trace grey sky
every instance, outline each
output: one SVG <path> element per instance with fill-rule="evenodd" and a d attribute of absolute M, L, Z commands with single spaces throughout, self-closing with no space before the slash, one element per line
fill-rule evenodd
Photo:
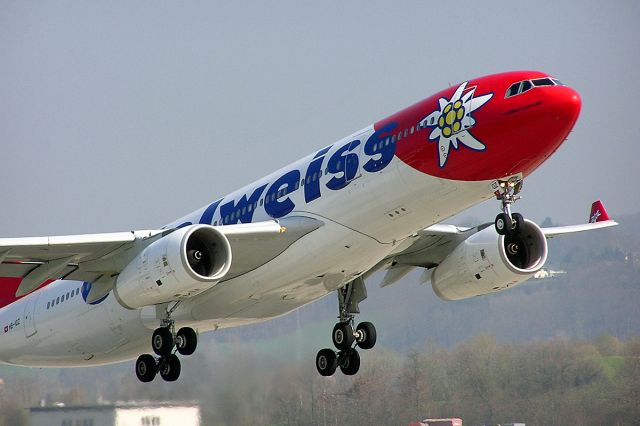
<path fill-rule="evenodd" d="M 638 115 L 640 48 L 640 1 L 437 2 L 116 2 L 47 2 L 3 1 L 0 6 L 0 140 L 2 145 L 0 235 L 9 236 L 101 232 L 158 227 L 230 191 L 435 92 L 450 84 L 489 73 L 520 69 L 537 69 L 551 73 L 582 93 L 583 112 L 568 142 L 525 183 L 524 198 L 516 209 L 538 222 L 548 216 L 566 223 L 584 220 L 592 200 L 601 196 L 610 212 L 617 215 L 640 211 Z M 492 221 L 498 203 L 488 202 L 466 214 Z"/>

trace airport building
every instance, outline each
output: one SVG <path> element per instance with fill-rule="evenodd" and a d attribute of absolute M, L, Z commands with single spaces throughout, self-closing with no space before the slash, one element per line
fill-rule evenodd
<path fill-rule="evenodd" d="M 149 402 L 137 403 L 124 403 L 77 406 L 68 406 L 60 405 L 29 408 L 31 426 L 200 426 L 200 410 L 198 405 L 194 403 L 165 403 Z"/>

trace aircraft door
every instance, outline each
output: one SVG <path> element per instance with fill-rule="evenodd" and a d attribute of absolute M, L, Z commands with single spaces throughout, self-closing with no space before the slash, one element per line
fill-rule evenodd
<path fill-rule="evenodd" d="M 37 306 L 37 302 L 39 298 L 39 294 L 35 294 L 28 298 L 25 306 L 24 315 L 24 326 L 25 336 L 28 338 L 32 336 L 37 333 L 35 318 L 36 310 Z"/>
<path fill-rule="evenodd" d="M 361 154 L 364 143 L 364 133 L 353 138 L 343 158 L 344 158 L 343 170 L 345 171 L 345 177 L 347 183 L 361 177 L 362 164 L 361 166 L 362 157 Z"/>

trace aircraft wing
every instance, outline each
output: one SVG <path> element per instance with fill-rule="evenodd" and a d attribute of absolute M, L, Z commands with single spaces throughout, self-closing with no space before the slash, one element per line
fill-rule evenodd
<path fill-rule="evenodd" d="M 57 279 L 79 280 L 93 282 L 104 275 L 115 276 L 120 272 L 148 245 L 174 231 L 174 229 L 160 229 L 113 233 L 19 238 L 0 238 L 0 278 L 13 278 L 12 282 L 19 281 L 14 297 L 21 297 L 35 290 L 45 283 Z M 229 279 L 247 272 L 267 262 L 278 255 L 299 238 L 320 227 L 323 223 L 314 219 L 299 217 L 293 217 L 278 221 L 274 220 L 254 223 L 221 226 L 217 227 L 228 239 L 234 254 L 230 271 L 224 279 Z"/>
<path fill-rule="evenodd" d="M 423 229 L 406 239 L 395 251 L 366 273 L 365 278 L 382 269 L 388 270 L 379 286 L 384 287 L 392 284 L 417 267 L 423 268 L 427 270 L 423 276 L 421 281 L 428 281 L 430 276 L 430 269 L 435 268 L 462 242 L 474 234 L 488 227 L 494 223 L 486 223 L 476 227 L 468 228 L 439 224 Z M 547 239 L 561 235 L 605 228 L 618 225 L 615 221 L 610 219 L 600 200 L 593 203 L 589 223 L 567 226 L 540 228 Z"/>

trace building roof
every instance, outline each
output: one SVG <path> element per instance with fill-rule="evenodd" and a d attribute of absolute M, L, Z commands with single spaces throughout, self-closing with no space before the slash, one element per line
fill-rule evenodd
<path fill-rule="evenodd" d="M 127 409 L 154 408 L 199 408 L 199 403 L 192 401 L 168 402 L 154 401 L 118 401 L 114 403 L 98 404 L 76 405 L 56 405 L 29 407 L 30 412 L 64 411 L 89 410 L 104 410 Z"/>

